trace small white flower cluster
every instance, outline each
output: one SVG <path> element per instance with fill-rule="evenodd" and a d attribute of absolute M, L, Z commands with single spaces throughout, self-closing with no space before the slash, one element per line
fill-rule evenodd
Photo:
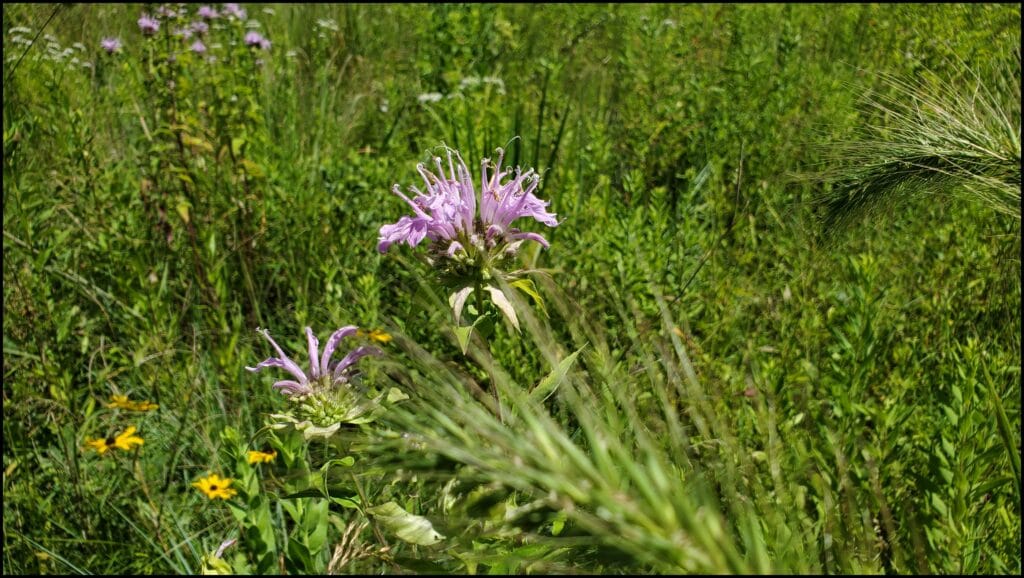
<path fill-rule="evenodd" d="M 337 23 L 334 19 L 328 18 L 317 19 L 316 25 L 317 27 L 326 29 L 334 32 L 338 32 L 339 28 Z"/>
<path fill-rule="evenodd" d="M 422 104 L 432 103 L 439 102 L 445 96 L 440 93 L 434 92 L 420 94 L 417 98 L 418 102 Z"/>
<path fill-rule="evenodd" d="M 505 94 L 505 84 L 501 78 L 494 76 L 479 77 L 477 76 L 467 76 L 461 80 L 459 88 L 460 91 L 470 88 L 481 86 L 491 85 L 496 86 L 499 94 Z"/>
<path fill-rule="evenodd" d="M 94 64 L 83 57 L 87 49 L 81 42 L 75 42 L 69 47 L 63 47 L 54 35 L 47 33 L 42 36 L 45 43 L 45 51 L 34 51 L 30 58 L 34 61 L 44 60 L 59 63 L 65 63 L 69 66 L 91 68 Z M 22 45 L 27 49 L 34 44 L 32 31 L 25 27 L 17 26 L 11 28 L 8 32 L 12 44 Z M 6 58 L 7 62 L 18 61 L 26 51 L 13 51 Z"/>
<path fill-rule="evenodd" d="M 505 84 L 503 80 L 496 76 L 487 76 L 483 77 L 475 76 L 467 76 L 462 78 L 459 85 L 454 92 L 446 95 L 436 92 L 431 92 L 420 94 L 417 98 L 418 102 L 422 104 L 428 104 L 438 102 L 445 98 L 450 99 L 458 99 L 465 98 L 464 92 L 481 87 L 492 86 L 496 87 L 497 92 L 502 95 L 506 94 Z"/>

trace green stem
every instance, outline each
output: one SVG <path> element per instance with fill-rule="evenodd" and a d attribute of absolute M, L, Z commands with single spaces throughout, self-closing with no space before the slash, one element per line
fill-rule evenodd
<path fill-rule="evenodd" d="M 495 402 L 495 406 L 494 411 L 500 422 L 504 424 L 502 405 L 495 377 L 491 371 L 485 368 L 490 380 L 490 390 Z M 484 316 L 484 308 L 483 285 L 477 281 L 474 292 L 477 302 L 477 318 Z M 485 348 L 489 347 L 485 338 L 478 330 L 477 334 L 482 344 Z"/>
<path fill-rule="evenodd" d="M 360 512 L 365 517 L 367 517 L 365 510 L 369 505 L 366 495 L 358 478 L 355 474 L 350 474 L 360 498 L 361 505 Z M 384 550 L 390 552 L 390 546 L 381 531 L 375 517 L 371 515 L 369 518 L 374 533 L 379 543 L 383 546 Z M 396 572 L 400 572 L 401 570 L 397 563 L 391 560 L 389 555 L 388 560 Z"/>
<path fill-rule="evenodd" d="M 986 364 L 982 366 L 985 374 L 989 397 L 995 409 L 997 421 L 1001 439 L 1009 457 L 1014 477 L 1014 484 L 1017 510 L 1020 511 L 1021 497 L 1021 470 L 1020 455 L 1013 438 L 1012 431 L 999 395 L 996 391 L 993 381 Z"/>

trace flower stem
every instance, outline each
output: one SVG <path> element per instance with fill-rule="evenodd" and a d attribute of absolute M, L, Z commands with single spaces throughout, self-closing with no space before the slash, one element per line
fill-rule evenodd
<path fill-rule="evenodd" d="M 487 373 L 490 380 L 490 390 L 495 402 L 494 412 L 499 421 L 504 424 L 502 405 L 495 377 L 493 373 L 485 367 Z M 475 293 L 477 302 L 477 318 L 484 316 L 484 308 L 483 287 L 481 283 L 477 281 L 474 293 Z M 481 342 L 485 349 L 490 349 L 486 339 L 478 330 L 477 334 Z"/>

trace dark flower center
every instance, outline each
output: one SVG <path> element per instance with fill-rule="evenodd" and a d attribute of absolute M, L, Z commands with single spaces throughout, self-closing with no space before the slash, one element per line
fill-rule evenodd
<path fill-rule="evenodd" d="M 216 491 L 218 488 L 219 487 L 215 484 L 213 484 L 210 486 L 210 490 L 212 491 Z"/>
<path fill-rule="evenodd" d="M 116 441 L 117 440 L 113 437 L 107 437 L 105 441 L 106 446 L 111 446 L 115 445 Z"/>

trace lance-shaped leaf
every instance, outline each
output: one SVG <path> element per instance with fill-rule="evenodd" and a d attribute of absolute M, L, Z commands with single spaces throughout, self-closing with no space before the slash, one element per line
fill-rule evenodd
<path fill-rule="evenodd" d="M 468 298 L 474 289 L 472 286 L 466 286 L 449 296 L 449 303 L 453 311 L 456 325 L 460 325 L 461 313 Z"/>
<path fill-rule="evenodd" d="M 518 333 L 519 330 L 519 324 L 515 310 L 511 302 L 501 289 L 490 285 L 485 287 L 490 292 L 492 301 L 502 312 L 509 320 Z"/>
<path fill-rule="evenodd" d="M 568 372 L 583 349 L 583 347 L 563 359 L 557 365 L 529 394 L 530 400 L 540 403 L 544 401 L 552 395 L 565 378 Z"/>
<path fill-rule="evenodd" d="M 510 285 L 530 296 L 533 300 L 540 308 L 543 314 L 547 316 L 547 313 L 544 301 L 542 297 L 537 291 L 533 281 L 527 278 L 513 280 Z"/>
<path fill-rule="evenodd" d="M 410 514 L 394 502 L 388 502 L 384 504 L 366 509 L 366 512 L 372 515 L 388 530 L 404 541 L 414 544 L 428 546 L 438 542 L 445 537 L 437 532 L 426 518 L 416 515 Z"/>

